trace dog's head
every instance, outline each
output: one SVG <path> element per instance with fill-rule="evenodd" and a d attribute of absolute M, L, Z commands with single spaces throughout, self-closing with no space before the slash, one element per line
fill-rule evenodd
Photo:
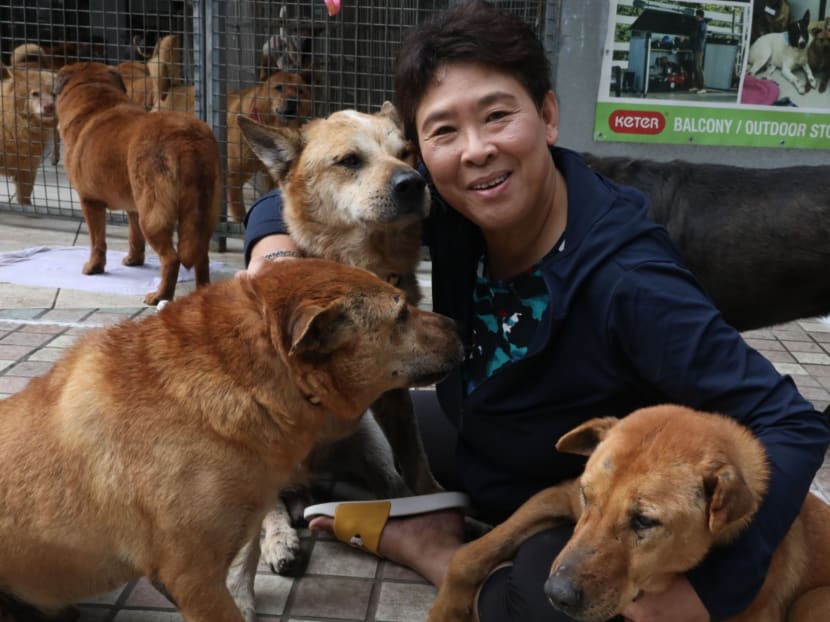
<path fill-rule="evenodd" d="M 810 43 L 812 36 L 809 29 L 810 15 L 810 11 L 808 8 L 801 19 L 792 22 L 787 26 L 788 40 L 790 46 L 800 49 L 805 49 Z"/>
<path fill-rule="evenodd" d="M 93 86 L 102 97 L 113 92 L 119 92 L 118 99 L 126 99 L 126 87 L 122 77 L 117 68 L 99 62 L 81 62 L 66 65 L 60 68 L 56 76 L 53 92 L 59 105 L 63 95 L 76 86 Z"/>
<path fill-rule="evenodd" d="M 307 227 L 292 227 L 292 236 L 298 229 L 317 231 L 316 223 L 325 223 L 327 230 L 344 232 L 355 227 L 367 227 L 418 222 L 428 214 L 430 202 L 425 180 L 414 168 L 414 153 L 411 145 L 404 137 L 400 120 L 393 105 L 388 102 L 375 114 L 360 113 L 353 110 L 339 111 L 324 119 L 315 119 L 298 130 L 287 128 L 271 128 L 240 118 L 240 127 L 244 136 L 282 189 L 285 202 L 285 215 L 288 225 L 301 219 Z"/>
<path fill-rule="evenodd" d="M 827 59 L 830 52 L 830 17 L 811 29 L 812 40 L 810 44 L 810 52 L 815 54 L 816 61 Z"/>
<path fill-rule="evenodd" d="M 276 125 L 296 127 L 311 117 L 312 109 L 312 98 L 310 88 L 299 74 L 279 71 L 269 75 L 265 80 L 257 85 L 249 110 L 243 111 L 247 116 L 257 122 L 269 125 Z"/>
<path fill-rule="evenodd" d="M 56 121 L 54 97 L 52 93 L 54 86 L 54 74 L 49 71 L 33 69 L 16 68 L 12 67 L 8 72 L 8 76 L 2 83 L 3 108 L 14 108 L 16 115 L 26 119 L 30 123 L 47 126 L 53 126 Z"/>
<path fill-rule="evenodd" d="M 619 614 L 640 593 L 664 591 L 675 577 L 698 564 L 713 545 L 732 539 L 751 519 L 765 493 L 768 469 L 763 448 L 747 429 L 728 417 L 701 413 L 679 406 L 659 406 L 637 411 L 621 420 L 607 418 L 590 420 L 562 437 L 557 444 L 557 450 L 590 456 L 580 482 L 583 503 L 582 512 L 571 539 L 554 561 L 544 590 L 554 606 L 574 618 L 590 622 L 601 622 Z"/>
<path fill-rule="evenodd" d="M 365 270 L 338 263 L 314 259 L 303 259 L 268 264 L 251 277 L 244 277 L 264 317 L 272 344 L 283 360 L 295 385 L 310 403 L 343 418 L 356 418 L 383 393 L 394 388 L 427 385 L 439 380 L 461 361 L 463 352 L 454 324 L 450 319 L 407 304 L 401 291 Z"/>

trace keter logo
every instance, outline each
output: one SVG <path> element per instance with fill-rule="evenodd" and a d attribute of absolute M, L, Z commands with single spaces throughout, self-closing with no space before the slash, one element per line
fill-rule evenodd
<path fill-rule="evenodd" d="M 616 110 L 609 117 L 609 125 L 611 130 L 617 133 L 638 134 L 645 134 L 652 135 L 661 133 L 665 129 L 666 123 L 666 119 L 660 112 L 646 111 Z"/>

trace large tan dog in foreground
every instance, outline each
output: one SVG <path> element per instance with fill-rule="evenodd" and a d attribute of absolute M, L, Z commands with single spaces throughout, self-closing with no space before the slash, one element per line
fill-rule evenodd
<path fill-rule="evenodd" d="M 8 609 L 9 595 L 43 610 L 53 611 L 86 596 L 107 591 L 141 574 L 165 584 L 187 621 L 243 621 L 225 583 L 230 562 L 243 544 L 259 533 L 263 515 L 333 419 L 357 418 L 379 394 L 392 388 L 435 382 L 461 360 L 462 352 L 452 320 L 407 305 L 399 290 L 361 269 L 310 259 L 267 265 L 255 276 L 242 276 L 201 289 L 168 305 L 156 315 L 84 334 L 49 373 L 0 403 L 0 588 L 0 604 Z M 17 611 L 17 621 L 31 619 Z"/>
<path fill-rule="evenodd" d="M 733 539 L 753 517 L 766 491 L 768 468 L 763 447 L 748 430 L 729 417 L 697 412 L 678 406 L 658 406 L 637 411 L 622 419 L 604 418 L 588 421 L 562 437 L 556 446 L 559 451 L 590 456 L 582 477 L 538 493 L 486 536 L 463 547 L 453 557 L 449 571 L 430 612 L 429 622 L 460 622 L 468 620 L 476 589 L 494 566 L 512 557 L 518 545 L 530 536 L 562 522 L 578 518 L 572 538 L 554 561 L 544 589 L 552 604 L 576 620 L 603 622 L 618 614 L 641 593 L 664 591 L 675 576 L 696 566 L 711 548 Z M 810 493 L 805 500 L 802 511 L 775 554 L 763 588 L 749 609 L 730 622 L 822 622 L 830 619 L 830 507 Z"/>
<path fill-rule="evenodd" d="M 76 63 L 61 68 L 55 81 L 56 103 L 60 133 L 65 145 L 64 163 L 70 182 L 79 195 L 91 242 L 90 258 L 82 269 L 84 274 L 104 273 L 106 261 L 106 243 L 105 232 L 107 209 L 127 211 L 129 227 L 129 251 L 123 262 L 127 266 L 143 265 L 145 258 L 145 240 L 158 255 L 161 268 L 161 279 L 157 290 L 146 295 L 144 302 L 151 305 L 173 298 L 180 265 L 195 269 L 196 287 L 209 283 L 209 242 L 218 222 L 222 186 L 217 142 L 210 128 L 203 122 L 187 114 L 175 112 L 151 113 L 129 99 L 118 69 L 99 63 Z M 178 245 L 174 247 L 174 233 L 178 238 Z"/>

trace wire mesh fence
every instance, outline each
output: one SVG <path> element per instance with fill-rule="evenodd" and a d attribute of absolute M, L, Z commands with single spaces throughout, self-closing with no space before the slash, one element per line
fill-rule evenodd
<path fill-rule="evenodd" d="M 178 0 L 35 0 L 22 4 L 14 0 L 0 0 L 0 58 L 4 66 L 0 104 L 3 143 L 0 155 L 0 210 L 31 212 L 53 216 L 82 219 L 81 205 L 65 174 L 52 93 L 53 72 L 68 63 L 95 61 L 111 65 L 120 75 L 137 112 L 179 109 L 207 121 L 221 145 L 226 207 L 217 232 L 221 237 L 242 235 L 240 219 L 256 197 L 273 184 L 240 135 L 236 119 L 242 114 L 264 124 L 294 124 L 344 108 L 374 111 L 393 94 L 392 65 L 404 31 L 451 4 L 452 0 L 344 0 L 340 14 L 330 18 L 323 0 L 182 1 Z M 543 35 L 550 29 L 545 0 L 507 0 L 495 3 L 523 17 Z M 123 214 L 116 212 L 109 219 L 123 221 Z"/>

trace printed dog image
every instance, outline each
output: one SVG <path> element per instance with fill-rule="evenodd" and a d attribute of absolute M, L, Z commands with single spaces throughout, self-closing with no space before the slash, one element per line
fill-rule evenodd
<path fill-rule="evenodd" d="M 377 114 L 365 114 L 350 110 L 337 112 L 324 119 L 316 119 L 298 128 L 264 126 L 241 116 L 238 123 L 242 132 L 283 191 L 285 220 L 297 245 L 308 255 L 363 267 L 403 290 L 409 303 L 416 304 L 421 295 L 415 275 L 420 253 L 422 219 L 428 214 L 430 199 L 425 181 L 414 168 L 414 153 L 405 139 L 396 110 L 388 101 Z M 361 419 L 361 426 L 380 426 L 394 454 L 394 459 L 360 444 L 372 431 L 349 429 L 342 432 L 348 452 L 340 445 L 322 444 L 306 464 L 313 474 L 326 470 L 334 455 L 348 456 L 336 463 L 335 473 L 360 471 L 362 481 L 377 497 L 395 497 L 441 490 L 430 472 L 417 428 L 411 400 L 408 391 L 390 391 L 372 405 L 371 415 Z M 293 570 L 300 547 L 286 508 L 280 507 L 266 519 L 265 558 L 277 571 Z M 393 468 L 398 464 L 401 475 Z"/>
<path fill-rule="evenodd" d="M 448 575 L 432 607 L 429 622 L 466 622 L 478 586 L 495 564 L 512 557 L 519 544 L 534 534 L 568 520 L 578 519 L 571 539 L 554 560 L 544 590 L 552 605 L 572 618 L 588 622 L 604 622 L 619 614 L 639 594 L 663 592 L 676 576 L 696 566 L 711 548 L 732 540 L 750 522 L 766 492 L 768 469 L 763 445 L 744 427 L 730 417 L 694 411 L 680 406 L 664 405 L 639 410 L 620 420 L 608 417 L 590 420 L 560 438 L 556 445 L 558 451 L 590 456 L 582 476 L 538 493 L 486 536 L 463 547 L 452 558 Z M 810 493 L 787 536 L 775 552 L 764 586 L 749 609 L 729 622 L 811 622 L 830 619 L 830 506 Z"/>
<path fill-rule="evenodd" d="M 0 148 L 0 173 L 14 180 L 16 203 L 30 205 L 37 171 L 56 125 L 55 106 L 52 93 L 54 76 L 51 72 L 34 69 L 10 68 L 7 77 L 0 82 L 0 101 L 2 141 Z"/>
<path fill-rule="evenodd" d="M 830 16 L 813 27 L 812 24 L 810 30 L 812 36 L 812 40 L 807 50 L 808 56 L 808 62 L 818 80 L 818 90 L 821 94 L 825 92 L 830 78 Z"/>
<path fill-rule="evenodd" d="M 243 621 L 225 585 L 229 564 L 242 545 L 260 531 L 262 516 L 333 418 L 356 419 L 385 390 L 435 382 L 461 361 L 462 349 L 452 321 L 407 304 L 399 290 L 362 269 L 312 259 L 267 266 L 254 277 L 243 275 L 206 287 L 171 303 L 157 314 L 83 334 L 45 376 L 32 379 L 25 389 L 0 402 L 0 497 L 3 501 L 0 535 L 1 618 L 15 609 L 18 621 L 33 620 L 31 607 L 50 615 L 87 596 L 103 593 L 143 574 L 164 585 L 187 621 L 208 620 Z"/>
<path fill-rule="evenodd" d="M 245 218 L 245 208 L 243 198 L 243 186 L 257 171 L 265 172 L 265 168 L 240 133 L 239 119 L 248 118 L 264 125 L 297 127 L 312 116 L 312 99 L 311 90 L 299 74 L 278 71 L 270 74 L 265 80 L 234 95 L 228 94 L 227 115 L 227 201 L 230 214 L 235 221 L 240 222 Z"/>
<path fill-rule="evenodd" d="M 182 112 L 149 112 L 129 100 L 119 73 L 115 68 L 100 63 L 76 63 L 64 67 L 58 72 L 55 87 L 60 132 L 66 147 L 64 162 L 69 180 L 79 196 L 91 243 L 90 257 L 82 270 L 84 274 L 97 274 L 105 271 L 107 245 L 105 235 L 106 209 L 127 211 L 130 249 L 122 262 L 130 267 L 144 264 L 146 242 L 159 255 L 161 278 L 157 291 L 146 294 L 144 302 L 150 305 L 173 298 L 180 265 L 194 269 L 197 288 L 210 281 L 208 252 L 211 236 L 218 223 L 221 198 L 221 182 L 218 146 L 211 129 L 204 123 Z"/>
<path fill-rule="evenodd" d="M 649 217 L 664 226 L 682 254 L 687 264 L 728 322 L 741 331 L 764 327 L 799 319 L 830 314 L 830 289 L 827 284 L 827 258 L 830 254 L 830 166 L 799 166 L 768 169 L 756 169 L 714 164 L 699 164 L 681 161 L 661 162 L 620 157 L 601 157 L 584 154 L 589 165 L 595 170 L 617 182 L 637 188 L 649 197 Z"/>
<path fill-rule="evenodd" d="M 807 52 L 812 36 L 809 29 L 810 13 L 809 8 L 800 20 L 791 22 L 785 31 L 778 33 L 771 33 L 761 36 L 751 44 L 749 54 L 749 73 L 756 76 L 766 67 L 764 77 L 769 78 L 776 68 L 780 70 L 783 76 L 794 85 L 799 94 L 805 94 L 809 88 L 815 88 L 816 82 L 808 61 Z M 799 68 L 803 69 L 807 81 L 806 85 L 792 72 Z"/>

